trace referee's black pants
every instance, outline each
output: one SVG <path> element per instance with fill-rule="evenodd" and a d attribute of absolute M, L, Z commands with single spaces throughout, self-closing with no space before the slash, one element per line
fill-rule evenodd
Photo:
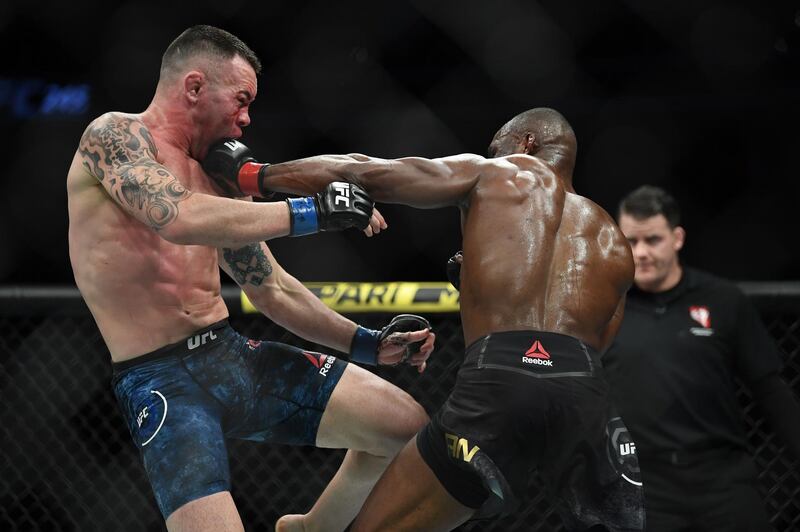
<path fill-rule="evenodd" d="M 700 453 L 669 453 L 652 456 L 639 455 L 644 485 L 646 516 L 646 531 L 651 532 L 762 532 L 772 531 L 761 496 L 757 488 L 756 471 L 752 459 L 747 453 L 737 450 L 716 450 Z"/>

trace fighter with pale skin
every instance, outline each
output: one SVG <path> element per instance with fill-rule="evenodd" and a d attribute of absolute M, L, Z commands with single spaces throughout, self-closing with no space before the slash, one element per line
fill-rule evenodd
<path fill-rule="evenodd" d="M 257 93 L 258 58 L 240 39 L 218 28 L 197 25 L 185 31 L 166 49 L 154 98 L 143 113 L 106 113 L 91 122 L 80 140 L 67 175 L 70 256 L 76 282 L 108 347 L 114 367 L 114 390 L 169 530 L 243 530 L 243 525 L 231 496 L 225 437 L 349 449 L 341 468 L 308 514 L 284 516 L 278 523 L 278 530 L 343 529 L 352 520 L 376 479 L 405 442 L 428 420 L 424 410 L 405 392 L 338 356 L 307 352 L 281 343 L 249 341 L 227 325 L 228 310 L 221 296 L 220 267 L 239 284 L 252 303 L 271 320 L 307 340 L 380 364 L 394 364 L 410 354 L 408 344 L 423 342 L 408 361 L 422 372 L 436 336 L 427 328 L 398 329 L 368 330 L 328 308 L 275 260 L 265 240 L 323 230 L 363 229 L 369 237 L 387 226 L 363 190 L 346 183 L 290 202 L 256 202 L 226 198 L 199 165 L 211 144 L 222 137 L 239 137 L 250 122 L 249 108 Z M 350 200 L 346 206 L 337 200 L 345 190 Z"/>

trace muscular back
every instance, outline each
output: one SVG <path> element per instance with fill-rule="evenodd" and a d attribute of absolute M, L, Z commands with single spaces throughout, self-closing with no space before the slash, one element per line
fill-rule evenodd
<path fill-rule="evenodd" d="M 458 205 L 462 213 L 464 261 L 461 274 L 461 310 L 465 341 L 469 343 L 491 332 L 526 329 L 534 329 L 571 335 L 598 349 L 602 348 L 613 338 L 622 315 L 624 295 L 633 280 L 634 267 L 629 245 L 609 215 L 591 201 L 578 195 L 541 159 L 526 154 L 487 159 L 470 153 L 435 159 L 410 157 L 388 160 L 357 154 L 319 156 L 272 165 L 266 174 L 271 190 L 294 193 L 305 193 L 319 190 L 332 181 L 341 180 L 360 183 L 376 201 L 403 204 L 419 208 L 435 208 Z"/>
<path fill-rule="evenodd" d="M 625 293 L 633 279 L 633 265 L 629 246 L 610 216 L 597 205 L 567 189 L 550 168 L 536 158 L 521 155 L 492 160 L 493 164 L 487 165 L 471 192 L 467 203 L 462 206 L 464 259 L 462 267 L 461 308 L 465 339 L 468 344 L 489 332 L 525 329 L 550 331 L 573 336 L 600 350 L 613 335 L 619 323 Z"/>

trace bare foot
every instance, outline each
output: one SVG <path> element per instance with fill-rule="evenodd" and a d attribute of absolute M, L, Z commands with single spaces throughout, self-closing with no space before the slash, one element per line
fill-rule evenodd
<path fill-rule="evenodd" d="M 296 514 L 288 514 L 290 515 L 285 515 L 278 519 L 275 525 L 275 532 L 305 532 L 305 527 L 303 521 L 304 515 Z"/>

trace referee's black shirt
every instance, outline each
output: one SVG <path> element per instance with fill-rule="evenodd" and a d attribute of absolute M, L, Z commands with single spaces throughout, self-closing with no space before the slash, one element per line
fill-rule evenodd
<path fill-rule="evenodd" d="M 716 449 L 746 449 L 746 437 L 741 411 L 736 399 L 734 375 L 748 384 L 782 368 L 782 357 L 751 303 L 737 287 L 729 282 L 692 268 L 684 268 L 680 282 L 670 290 L 659 293 L 646 293 L 633 286 L 628 294 L 623 321 L 617 337 L 603 356 L 603 362 L 615 402 L 636 443 L 640 455 L 661 455 L 674 451 L 691 454 Z"/>

